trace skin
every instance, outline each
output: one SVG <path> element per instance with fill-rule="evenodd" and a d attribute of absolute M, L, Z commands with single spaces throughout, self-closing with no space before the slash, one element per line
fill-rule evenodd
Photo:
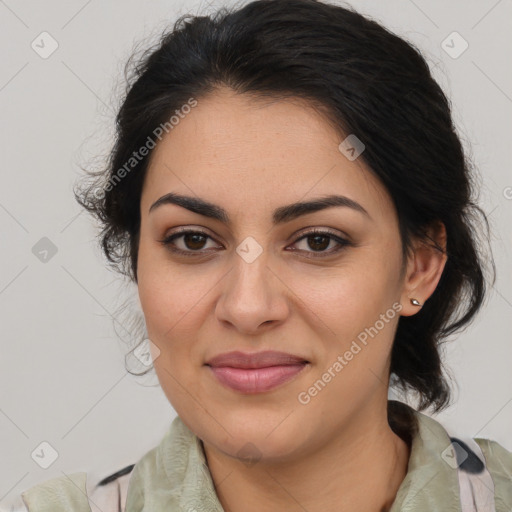
<path fill-rule="evenodd" d="M 138 288 L 159 381 L 170 403 L 187 426 L 203 441 L 205 455 L 222 507 L 231 512 L 280 511 L 388 510 L 406 473 L 410 449 L 389 427 L 387 413 L 390 353 L 399 316 L 413 315 L 421 309 L 409 303 L 412 296 L 423 304 L 436 288 L 447 256 L 417 241 L 403 269 L 397 214 L 385 188 L 359 158 L 351 162 L 337 148 L 343 139 L 319 112 L 303 101 L 263 101 L 222 88 L 198 100 L 198 105 L 161 140 L 153 152 L 141 199 L 141 224 L 138 263 Z M 310 362 L 302 372 L 278 388 L 256 395 L 243 394 L 220 385 L 205 364 L 210 357 L 233 350 L 249 352 L 276 350 L 298 354 Z M 308 390 L 351 345 L 358 335 L 399 302 L 403 307 L 308 404 L 299 403 L 298 394 Z M 290 203 L 318 198 L 335 193 L 349 197 L 364 207 L 370 217 L 348 207 L 332 207 L 274 226 L 271 219 L 274 209 Z M 165 204 L 148 213 L 151 205 L 168 192 L 202 198 L 224 208 L 232 220 L 228 225 L 173 204 Z M 179 256 L 158 241 L 184 227 L 206 231 L 209 237 L 196 239 L 183 237 L 174 240 L 175 247 L 201 255 Z M 338 244 L 334 238 L 321 239 L 321 248 L 303 234 L 315 228 L 329 231 L 352 242 L 335 253 Z M 235 250 L 250 235 L 264 251 L 249 264 Z M 443 224 L 430 230 L 430 236 L 444 247 L 447 241 Z M 239 452 L 244 446 L 256 460 L 249 464 Z"/>

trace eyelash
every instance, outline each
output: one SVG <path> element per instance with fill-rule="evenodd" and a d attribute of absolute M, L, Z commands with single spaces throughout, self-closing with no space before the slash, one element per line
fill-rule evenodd
<path fill-rule="evenodd" d="M 335 250 L 331 250 L 328 252 L 324 252 L 304 251 L 313 255 L 307 257 L 320 258 L 330 256 L 343 250 L 345 247 L 353 245 L 351 242 L 343 238 L 328 231 L 324 231 L 316 229 L 302 234 L 299 238 L 295 240 L 294 244 L 308 237 L 317 235 L 325 236 L 336 241 L 340 245 Z M 199 251 L 190 250 L 186 251 L 174 247 L 172 242 L 176 239 L 184 236 L 188 234 L 193 234 L 202 235 L 213 240 L 213 238 L 205 232 L 200 230 L 183 230 L 172 234 L 158 241 L 164 246 L 173 253 L 190 257 L 198 256 L 204 254 Z"/>

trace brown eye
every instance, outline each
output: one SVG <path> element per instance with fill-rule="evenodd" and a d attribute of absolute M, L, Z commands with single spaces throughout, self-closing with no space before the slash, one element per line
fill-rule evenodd
<path fill-rule="evenodd" d="M 315 230 L 304 234 L 296 241 L 294 245 L 303 240 L 305 240 L 306 249 L 298 249 L 299 251 L 307 253 L 312 253 L 314 257 L 328 256 L 338 252 L 345 248 L 347 246 L 351 245 L 351 242 L 339 236 L 327 231 L 321 231 Z M 327 251 L 325 250 L 334 242 L 335 246 L 334 249 Z"/>
<path fill-rule="evenodd" d="M 325 250 L 330 245 L 331 237 L 323 235 L 310 235 L 305 238 L 308 242 L 309 247 L 316 251 L 321 251 Z"/>
<path fill-rule="evenodd" d="M 187 233 L 189 234 L 182 235 L 185 246 L 189 249 L 194 250 L 198 250 L 203 248 L 206 239 L 205 235 L 193 233 Z"/>
<path fill-rule="evenodd" d="M 188 255 L 202 254 L 208 239 L 213 240 L 208 234 L 202 231 L 194 230 L 184 230 L 170 235 L 159 241 L 163 245 L 173 252 Z M 176 242 L 181 239 L 182 239 L 180 243 Z"/>
<path fill-rule="evenodd" d="M 213 238 L 203 231 L 195 230 L 183 230 L 172 234 L 159 241 L 163 245 L 172 252 L 177 254 L 189 256 L 200 256 L 207 252 L 209 248 L 204 246 Z M 326 257 L 334 254 L 342 250 L 347 246 L 352 245 L 351 242 L 339 236 L 327 231 L 314 230 L 304 234 L 296 241 L 294 245 L 304 240 L 306 241 L 306 248 L 300 249 L 293 249 L 307 254 L 308 253 L 315 257 Z M 327 250 L 332 244 L 335 245 L 333 249 Z"/>

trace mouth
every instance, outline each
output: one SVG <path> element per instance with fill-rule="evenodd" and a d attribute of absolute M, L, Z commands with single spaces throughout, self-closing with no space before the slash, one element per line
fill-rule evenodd
<path fill-rule="evenodd" d="M 303 357 L 281 352 L 267 351 L 256 353 L 245 353 L 237 351 L 219 355 L 209 360 L 206 365 L 221 384 L 233 390 L 247 394 L 263 393 L 278 387 L 291 380 L 306 368 L 310 366 L 310 362 Z"/>

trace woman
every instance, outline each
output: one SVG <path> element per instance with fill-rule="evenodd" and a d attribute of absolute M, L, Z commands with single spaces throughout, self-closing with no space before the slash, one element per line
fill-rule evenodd
<path fill-rule="evenodd" d="M 419 411 L 447 407 L 451 394 L 442 370 L 439 343 L 471 322 L 483 303 L 488 285 L 473 220 L 481 211 L 473 202 L 470 167 L 452 123 L 449 103 L 419 52 L 410 44 L 352 10 L 311 0 L 258 0 L 231 12 L 224 10 L 213 17 L 183 17 L 141 61 L 117 118 L 118 133 L 108 169 L 76 193 L 78 201 L 102 222 L 101 244 L 111 264 L 137 284 L 149 341 L 147 345 L 163 390 L 178 415 L 160 444 L 131 466 L 91 489 L 84 473 L 53 479 L 22 493 L 28 511 L 70 510 L 185 511 L 327 510 L 404 511 L 504 511 L 512 508 L 512 454 L 493 440 L 452 438 L 440 423 Z M 416 394 L 417 408 L 387 398 L 390 384 Z"/>

